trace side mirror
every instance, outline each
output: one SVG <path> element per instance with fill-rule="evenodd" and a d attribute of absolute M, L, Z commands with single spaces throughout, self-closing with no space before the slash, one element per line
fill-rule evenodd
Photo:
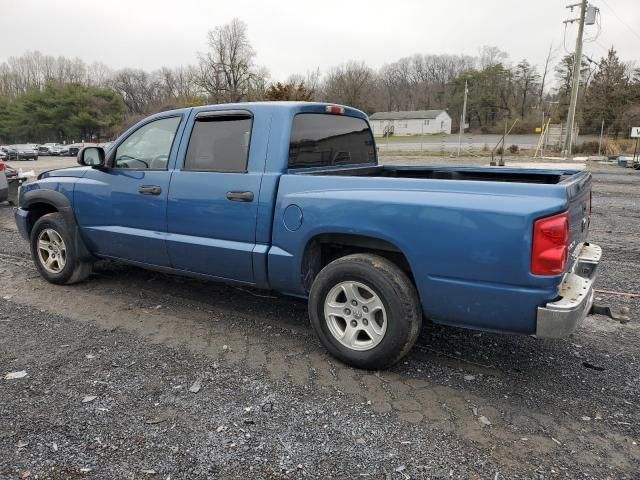
<path fill-rule="evenodd" d="M 105 150 L 101 147 L 86 147 L 79 151 L 77 158 L 77 163 L 84 166 L 95 167 L 103 167 L 105 164 Z"/>

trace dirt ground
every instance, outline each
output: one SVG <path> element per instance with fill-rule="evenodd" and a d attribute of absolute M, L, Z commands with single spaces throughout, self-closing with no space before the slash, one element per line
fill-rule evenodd
<path fill-rule="evenodd" d="M 632 320 L 626 326 L 603 316 L 591 316 L 570 339 L 553 341 L 426 325 L 415 348 L 403 362 L 387 372 L 366 372 L 348 368 L 328 356 L 311 331 L 303 302 L 260 292 L 160 274 L 111 263 L 100 263 L 89 280 L 76 286 L 53 286 L 40 279 L 32 264 L 27 245 L 17 234 L 10 207 L 0 206 L 0 478 L 65 479 L 69 478 L 134 479 L 274 478 L 507 479 L 519 478 L 640 479 L 640 298 L 598 292 L 598 303 L 630 308 Z M 605 250 L 596 288 L 607 291 L 640 292 L 640 172 L 609 167 L 595 172 L 591 239 Z M 5 380 L 5 373 L 26 371 L 24 378 Z"/>

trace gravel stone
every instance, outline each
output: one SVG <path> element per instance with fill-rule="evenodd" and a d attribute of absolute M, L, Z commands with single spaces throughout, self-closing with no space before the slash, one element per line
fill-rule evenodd
<path fill-rule="evenodd" d="M 98 262 L 93 277 L 75 286 L 54 286 L 43 281 L 33 267 L 27 243 L 18 236 L 11 207 L 0 206 L 0 375 L 0 478 L 77 479 L 151 478 L 172 479 L 246 478 L 273 479 L 314 478 L 508 479 L 637 479 L 640 468 L 640 298 L 598 293 L 599 301 L 619 310 L 628 307 L 631 320 L 626 326 L 602 316 L 589 316 L 570 339 L 554 340 L 476 332 L 426 323 L 416 346 L 403 363 L 383 372 L 359 371 L 338 363 L 324 351 L 310 329 L 304 302 L 233 287 L 150 272 L 110 262 Z M 640 293 L 640 174 L 627 169 L 596 167 L 590 239 L 605 249 L 596 289 Z M 29 372 L 22 379 L 4 380 L 6 373 Z M 196 395 L 189 390 L 199 378 L 202 386 Z M 80 406 L 85 395 L 97 398 Z M 410 156 L 397 162 L 414 163 Z"/>

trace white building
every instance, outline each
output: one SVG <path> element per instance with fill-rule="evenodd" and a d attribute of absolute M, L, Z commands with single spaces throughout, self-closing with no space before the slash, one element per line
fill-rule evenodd
<path fill-rule="evenodd" d="M 406 135 L 437 134 L 442 133 L 451 134 L 451 118 L 447 112 L 443 110 L 421 110 L 419 111 L 383 112 L 375 113 L 368 118 L 375 136 L 382 136 L 388 134 L 401 136 Z"/>

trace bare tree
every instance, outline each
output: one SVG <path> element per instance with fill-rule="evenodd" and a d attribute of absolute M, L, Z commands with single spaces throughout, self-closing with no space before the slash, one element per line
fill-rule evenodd
<path fill-rule="evenodd" d="M 199 56 L 200 70 L 199 83 L 213 101 L 217 103 L 226 102 L 237 102 L 247 98 L 257 74 L 253 61 L 255 52 L 250 43 L 248 37 L 246 24 L 235 17 L 229 24 L 218 26 L 208 32 L 208 39 L 209 51 Z"/>
<path fill-rule="evenodd" d="M 87 83 L 94 86 L 103 87 L 108 86 L 109 82 L 114 74 L 113 70 L 105 64 L 101 62 L 94 62 L 87 66 Z"/>
<path fill-rule="evenodd" d="M 320 87 L 321 74 L 319 68 L 315 70 L 307 71 L 306 74 L 290 74 L 285 83 L 293 85 L 298 85 L 302 84 L 309 96 L 309 100 L 317 100 Z"/>
<path fill-rule="evenodd" d="M 332 102 L 340 103 L 353 106 L 368 111 L 372 110 L 373 104 L 371 96 L 375 86 L 376 75 L 374 71 L 363 62 L 350 61 L 348 63 L 335 67 L 328 72 L 324 83 L 323 94 L 325 100 Z"/>
<path fill-rule="evenodd" d="M 426 55 L 416 54 L 411 57 L 401 58 L 396 62 L 383 66 L 378 73 L 378 82 L 381 92 L 380 107 L 387 110 L 415 110 L 435 108 L 443 108 L 447 105 L 445 95 L 448 83 L 474 67 L 477 61 L 474 57 L 459 55 Z"/>
<path fill-rule="evenodd" d="M 266 99 L 266 94 L 269 84 L 270 75 L 269 70 L 265 67 L 261 66 L 259 67 L 255 67 L 248 84 L 248 90 L 246 96 L 246 100 L 251 101 L 261 101 Z"/>
<path fill-rule="evenodd" d="M 495 46 L 489 46 L 485 45 L 479 49 L 479 65 L 480 69 L 484 69 L 492 66 L 506 62 L 508 58 L 508 54 Z"/>
<path fill-rule="evenodd" d="M 402 102 L 402 83 L 401 76 L 399 71 L 395 64 L 384 65 L 380 70 L 378 76 L 378 80 L 382 90 L 383 102 L 382 109 L 388 111 L 393 111 L 400 110 Z"/>
<path fill-rule="evenodd" d="M 547 77 L 549 70 L 550 65 L 555 59 L 557 52 L 557 48 L 555 51 L 553 48 L 553 41 L 549 47 L 544 66 L 543 73 L 541 77 L 538 103 L 538 106 L 541 108 L 544 97 L 544 91 Z"/>
<path fill-rule="evenodd" d="M 141 114 L 148 113 L 157 105 L 161 103 L 166 99 L 162 88 L 162 84 L 157 74 L 151 75 L 143 70 L 127 69 L 117 71 L 110 83 L 111 88 L 120 94 L 130 113 Z"/>
<path fill-rule="evenodd" d="M 540 77 L 536 70 L 535 66 L 531 66 L 527 60 L 523 59 L 514 69 L 514 77 L 517 88 L 517 93 L 519 94 L 520 114 L 521 119 L 524 119 L 526 115 L 527 101 L 529 99 L 533 96 L 534 92 L 538 90 L 538 82 Z"/>

